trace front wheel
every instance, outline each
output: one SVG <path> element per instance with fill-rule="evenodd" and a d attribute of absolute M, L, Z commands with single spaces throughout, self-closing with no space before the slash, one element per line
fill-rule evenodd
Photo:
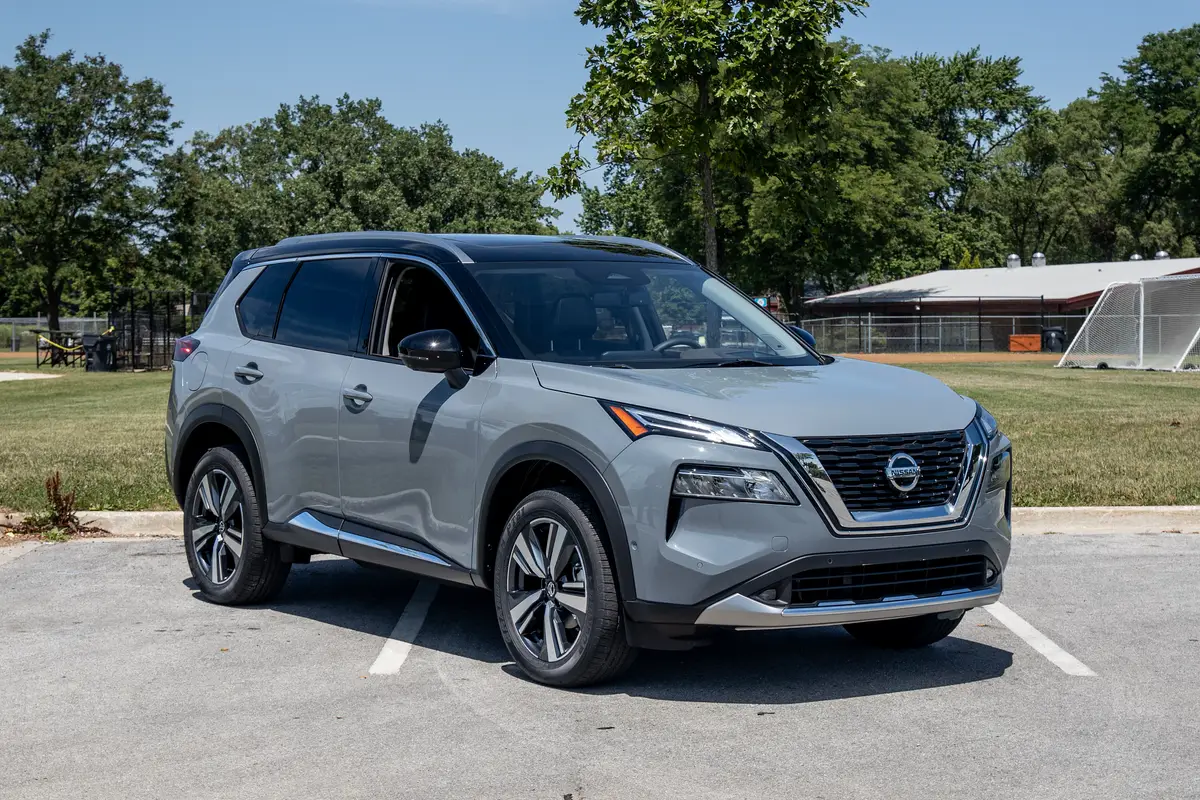
<path fill-rule="evenodd" d="M 581 491 L 564 487 L 530 494 L 510 516 L 501 537 L 492 578 L 495 607 L 504 642 L 515 662 L 536 682 L 563 687 L 578 687 L 610 680 L 625 672 L 638 652 L 626 640 L 619 596 L 610 561 L 600 534 L 602 523 L 591 499 Z"/>
<path fill-rule="evenodd" d="M 911 649 L 931 645 L 949 636 L 959 624 L 965 612 L 954 612 L 958 615 L 946 618 L 938 614 L 932 614 L 916 617 L 853 624 L 844 626 L 846 631 L 861 641 L 880 647 L 895 649 Z"/>

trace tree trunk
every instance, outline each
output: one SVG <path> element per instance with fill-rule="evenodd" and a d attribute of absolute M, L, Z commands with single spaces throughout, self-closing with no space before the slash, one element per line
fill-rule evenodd
<path fill-rule="evenodd" d="M 717 233 L 717 214 L 714 189 L 712 160 L 710 154 L 703 154 L 700 161 L 702 184 L 701 190 L 704 220 L 705 244 L 705 266 L 711 271 L 717 274 L 721 273 L 719 261 L 719 251 Z"/>
<path fill-rule="evenodd" d="M 705 243 L 705 266 L 712 272 L 719 275 L 721 271 L 719 261 L 719 251 L 716 226 L 717 220 L 712 161 L 710 154 L 704 153 L 700 160 L 702 184 L 701 190 L 704 221 Z M 708 309 L 706 324 L 706 347 L 721 347 L 721 309 L 710 301 L 707 305 Z"/>
<path fill-rule="evenodd" d="M 46 276 L 45 285 L 46 306 L 48 321 L 48 329 L 56 331 L 60 329 L 60 309 L 62 294 L 62 287 L 58 283 L 53 274 Z"/>

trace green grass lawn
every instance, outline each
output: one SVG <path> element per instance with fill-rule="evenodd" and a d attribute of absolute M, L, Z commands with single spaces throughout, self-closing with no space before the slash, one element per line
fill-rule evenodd
<path fill-rule="evenodd" d="M 1048 364 L 941 364 L 916 366 L 983 404 L 994 414 L 1014 444 L 1015 504 L 1022 506 L 1137 505 L 1200 504 L 1200 375 L 1103 370 L 1056 369 Z"/>
<path fill-rule="evenodd" d="M 1200 375 L 1054 369 L 1044 364 L 941 364 L 917 366 L 989 407 L 1014 442 L 1016 463 L 1016 503 L 1023 506 L 1200 504 Z M 163 458 L 163 424 L 170 373 L 124 374 L 90 374 L 77 370 L 56 370 L 64 374 L 55 380 L 0 383 L 0 507 L 33 511 L 43 506 L 43 483 L 56 469 L 62 472 L 65 489 L 76 491 L 80 509 L 173 509 L 175 501 L 165 481 Z M 0 370 L 31 369 L 33 365 L 3 360 Z"/>
<path fill-rule="evenodd" d="M 78 508 L 90 510 L 133 510 L 174 508 L 174 500 L 164 476 L 163 430 L 170 373 L 85 373 L 80 369 L 56 369 L 61 378 L 0 383 L 0 506 L 16 510 L 41 510 L 44 506 L 44 480 L 56 470 L 61 472 L 65 491 L 76 491 Z M 0 361 L 0 370 L 35 371 L 28 365 L 7 359 Z"/>

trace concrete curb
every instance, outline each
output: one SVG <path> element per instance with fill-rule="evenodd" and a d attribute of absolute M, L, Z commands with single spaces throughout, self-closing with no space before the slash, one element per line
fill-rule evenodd
<path fill-rule="evenodd" d="M 81 511 L 76 513 L 81 522 L 98 526 L 114 536 L 129 538 L 158 538 L 182 536 L 183 522 L 183 513 L 178 511 L 118 512 L 104 511 Z M 24 513 L 14 513 L 7 516 L 0 515 L 0 532 L 6 523 L 14 524 L 23 519 Z"/>
<path fill-rule="evenodd" d="M 1143 533 L 1179 533 L 1200 534 L 1200 506 L 1151 506 L 1147 507 L 1090 507 L 1014 508 L 1013 531 L 1015 535 Z M 182 535 L 183 515 L 178 511 L 154 512 L 79 512 L 80 519 L 102 527 L 115 536 L 126 538 L 150 538 L 177 537 Z M 19 520 L 23 515 L 13 514 L 13 522 Z"/>
<path fill-rule="evenodd" d="M 1126 533 L 1179 533 L 1200 534 L 1200 506 L 1158 506 L 1132 507 L 1069 507 L 1047 508 L 1015 508 L 1013 514 L 1013 527 L 1015 535 Z"/>

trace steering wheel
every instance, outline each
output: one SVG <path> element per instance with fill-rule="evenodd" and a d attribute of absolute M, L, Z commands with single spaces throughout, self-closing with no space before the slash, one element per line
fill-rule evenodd
<path fill-rule="evenodd" d="M 696 349 L 703 348 L 698 339 L 682 335 L 673 336 L 652 348 L 656 352 L 661 353 L 673 347 L 684 346 Z"/>

